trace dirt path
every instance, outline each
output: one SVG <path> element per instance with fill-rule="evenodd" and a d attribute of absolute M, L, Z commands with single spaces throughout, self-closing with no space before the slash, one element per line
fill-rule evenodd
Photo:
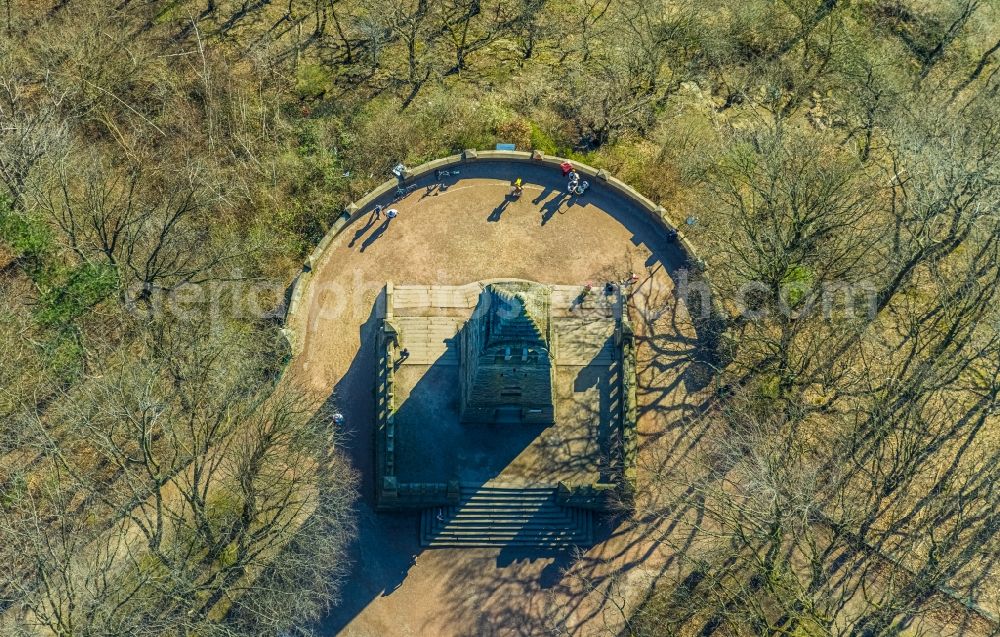
<path fill-rule="evenodd" d="M 417 515 L 376 515 L 372 509 L 372 388 L 374 375 L 371 337 L 377 299 L 387 279 L 395 283 L 457 285 L 483 279 L 508 277 L 571 285 L 598 284 L 634 271 L 642 277 L 634 298 L 640 314 L 632 317 L 644 335 L 640 347 L 640 404 L 646 408 L 639 429 L 646 439 L 668 443 L 672 422 L 684 413 L 689 394 L 684 375 L 693 342 L 683 309 L 674 298 L 676 271 L 684 262 L 681 250 L 628 201 L 596 185 L 582 198 L 566 199 L 561 192 L 564 183 L 557 170 L 523 164 L 485 163 L 462 168 L 461 178 L 442 191 L 419 188 L 395 205 L 400 215 L 390 222 L 362 217 L 336 238 L 313 273 L 295 329 L 301 348 L 290 372 L 294 382 L 336 405 L 347 417 L 350 453 L 363 476 L 364 501 L 359 505 L 360 533 L 353 549 L 354 571 L 343 593 L 344 600 L 323 622 L 324 634 L 360 636 L 419 635 L 538 635 L 559 631 L 576 635 L 596 634 L 602 626 L 622 621 L 616 607 L 646 590 L 650 573 L 668 563 L 631 523 L 609 524 L 604 541 L 575 561 L 571 555 L 557 556 L 510 550 L 421 550 L 417 542 Z M 517 176 L 526 180 L 525 192 L 518 201 L 506 200 L 510 181 Z M 610 564 L 629 566 L 625 579 L 610 581 Z M 603 590 L 586 594 L 580 575 Z"/>

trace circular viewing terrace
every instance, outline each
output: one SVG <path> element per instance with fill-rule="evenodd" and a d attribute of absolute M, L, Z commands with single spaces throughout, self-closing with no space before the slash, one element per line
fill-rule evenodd
<path fill-rule="evenodd" d="M 389 622 L 407 622 L 390 633 L 456 635 L 487 613 L 498 621 L 531 622 L 531 595 L 551 585 L 541 573 L 554 557 L 543 552 L 528 564 L 506 564 L 495 551 L 425 550 L 420 543 L 433 535 L 418 515 L 375 515 L 382 470 L 374 442 L 381 415 L 386 363 L 409 384 L 394 399 L 404 403 L 417 386 L 437 396 L 408 411 L 417 415 L 390 445 L 421 446 L 423 456 L 409 455 L 399 466 L 421 481 L 442 473 L 488 485 L 491 478 L 531 479 L 548 473 L 540 468 L 555 457 L 594 483 L 600 481 L 602 445 L 551 435 L 554 429 L 496 431 L 469 443 L 471 451 L 455 448 L 467 434 L 452 416 L 460 411 L 450 385 L 459 378 L 441 367 L 450 346 L 435 350 L 434 330 L 421 328 L 423 336 L 403 335 L 402 344 L 384 354 L 386 319 L 394 320 L 393 307 L 407 306 L 407 320 L 436 325 L 450 321 L 449 307 L 473 308 L 475 293 L 460 303 L 439 300 L 484 281 L 529 280 L 552 288 L 553 321 L 587 323 L 586 314 L 574 314 L 575 291 L 594 286 L 583 304 L 603 320 L 600 339 L 612 339 L 615 299 L 635 334 L 633 400 L 638 433 L 636 480 L 644 481 L 644 454 L 654 453 L 646 442 L 665 436 L 691 408 L 690 397 L 703 388 L 704 376 L 696 367 L 697 338 L 684 301 L 677 292 L 700 261 L 660 208 L 606 173 L 572 162 L 589 187 L 583 194 L 568 193 L 560 159 L 507 151 L 468 152 L 413 168 L 349 207 L 314 252 L 293 287 L 286 328 L 294 353 L 288 373 L 293 382 L 332 404 L 344 415 L 345 445 L 362 478 L 361 526 L 354 552 L 355 570 L 343 602 L 326 622 L 335 634 L 377 634 Z M 586 395 L 599 412 L 623 397 L 601 397 L 616 372 L 587 365 L 602 360 L 599 346 L 591 356 L 563 354 L 565 366 L 553 375 L 552 394 L 564 404 Z M 609 529 L 588 536 L 589 554 L 600 555 L 620 539 Z M 625 296 L 604 295 L 604 283 L 624 281 L 635 274 Z M 586 418 L 576 414 L 571 434 L 586 432 Z M 391 298 L 392 284 L 406 289 L 409 301 Z M 500 593 L 500 582 L 518 581 L 519 590 Z M 521 196 L 512 196 L 512 181 L 523 181 Z M 561 336 L 560 351 L 566 352 L 572 337 Z M 519 530 L 508 538 L 513 546 L 524 537 Z M 470 603 L 469 590 L 488 591 Z M 439 590 L 430 601 L 425 593 L 429 585 Z M 405 346 L 409 359 L 394 360 Z"/>

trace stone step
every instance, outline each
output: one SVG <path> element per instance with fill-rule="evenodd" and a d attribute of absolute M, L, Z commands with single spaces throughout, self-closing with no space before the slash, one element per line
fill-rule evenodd
<path fill-rule="evenodd" d="M 433 518 L 430 523 L 430 527 L 439 530 L 447 530 L 457 532 L 468 532 L 476 530 L 494 531 L 507 533 L 514 532 L 576 532 L 585 532 L 584 524 L 578 524 L 584 520 L 575 520 L 571 515 L 567 517 L 538 520 L 531 518 L 523 519 L 499 517 L 470 520 L 462 518 L 447 518 L 440 520 Z"/>
<path fill-rule="evenodd" d="M 445 531 L 457 533 L 466 533 L 480 531 L 490 533 L 540 532 L 545 533 L 557 532 L 576 533 L 585 534 L 585 526 L 577 523 L 581 520 L 574 520 L 571 516 L 562 518 L 542 520 L 509 518 L 485 518 L 474 520 L 467 520 L 463 518 L 453 518 L 442 520 L 433 519 L 431 527 L 437 531 Z"/>
<path fill-rule="evenodd" d="M 543 502 L 554 501 L 554 494 L 551 492 L 532 492 L 520 493 L 506 491 L 487 493 L 482 492 L 472 493 L 460 493 L 460 500 L 472 502 L 483 501 L 502 501 L 507 500 L 521 502 Z"/>
<path fill-rule="evenodd" d="M 509 492 L 524 493 L 535 492 L 554 493 L 554 489 L 552 486 L 535 483 L 529 483 L 523 484 L 494 481 L 490 481 L 485 483 L 463 482 L 459 484 L 460 490 L 462 494 L 470 493 Z"/>
<path fill-rule="evenodd" d="M 488 500 L 477 500 L 475 501 L 460 501 L 459 507 L 470 512 L 476 512 L 485 509 L 501 511 L 512 511 L 537 512 L 544 510 L 548 507 L 556 506 L 555 503 L 544 501 L 538 501 L 520 502 L 513 500 L 492 501 Z"/>
<path fill-rule="evenodd" d="M 473 542 L 499 542 L 515 540 L 523 541 L 533 539 L 539 544 L 556 539 L 566 541 L 572 541 L 582 546 L 592 544 L 592 537 L 589 532 L 589 527 L 570 528 L 559 530 L 554 527 L 547 529 L 529 529 L 509 527 L 477 528 L 463 530 L 451 528 L 432 527 L 421 535 L 421 544 L 426 545 L 434 541 L 449 540 L 453 541 L 462 540 Z"/>
<path fill-rule="evenodd" d="M 445 509 L 445 513 L 451 517 L 458 519 L 472 519 L 476 517 L 482 518 L 486 517 L 499 518 L 516 517 L 563 519 L 569 518 L 563 508 L 553 503 L 542 506 L 535 506 L 519 507 L 507 505 L 491 505 L 487 504 L 472 506 L 463 504 Z"/>
<path fill-rule="evenodd" d="M 458 365 L 456 335 L 463 323 L 460 319 L 448 317 L 400 317 L 393 320 L 401 336 L 401 346 L 407 349 L 410 355 L 402 364 L 407 365 L 424 365 L 437 364 Z"/>
<path fill-rule="evenodd" d="M 551 494 L 526 494 L 522 495 L 514 493 L 506 492 L 505 493 L 487 494 L 478 494 L 460 495 L 460 500 L 464 503 L 489 502 L 500 502 L 507 501 L 523 503 L 537 502 L 542 503 L 548 502 L 552 500 Z"/>
<path fill-rule="evenodd" d="M 515 545 L 553 548 L 592 544 L 592 513 L 586 510 L 562 507 L 556 503 L 555 488 L 529 487 L 489 483 L 485 485 L 462 484 L 460 491 L 461 501 L 457 506 L 426 509 L 421 516 L 421 544 L 426 547 L 494 547 Z"/>
<path fill-rule="evenodd" d="M 514 532 L 510 533 L 502 532 L 488 532 L 476 531 L 464 534 L 460 533 L 436 532 L 431 541 L 450 541 L 454 542 L 466 540 L 474 542 L 508 542 L 517 540 L 524 541 L 533 541 L 540 544 L 552 541 L 564 541 L 581 542 L 585 539 L 582 533 L 560 532 L 550 532 L 526 533 Z"/>
<path fill-rule="evenodd" d="M 456 517 L 448 519 L 434 521 L 435 528 L 442 529 L 462 530 L 473 529 L 551 529 L 555 524 L 567 526 L 577 521 L 568 516 L 539 518 L 531 516 L 515 516 L 511 517 L 484 516 L 479 518 Z"/>
<path fill-rule="evenodd" d="M 506 494 L 521 495 L 552 495 L 556 492 L 554 487 L 529 487 L 507 486 L 466 486 L 467 483 L 460 483 L 460 493 L 463 495 L 502 495 Z"/>
<path fill-rule="evenodd" d="M 474 541 L 509 539 L 519 539 L 523 540 L 528 538 L 545 539 L 557 538 L 562 539 L 574 539 L 582 544 L 587 538 L 586 529 L 582 527 L 558 527 L 554 525 L 548 528 L 504 527 L 500 526 L 490 527 L 433 527 L 430 533 L 425 536 L 425 541 L 444 539 L 468 539 Z"/>
<path fill-rule="evenodd" d="M 458 286 L 417 285 L 394 285 L 393 294 L 393 310 L 400 315 L 406 315 L 410 311 L 421 311 L 430 307 L 442 309 L 468 309 L 476 306 L 483 288 L 478 282 L 466 285 Z M 613 316 L 613 297 L 605 297 L 599 284 L 579 303 L 580 296 L 584 286 L 580 285 L 551 285 L 551 310 L 553 316 L 572 316 L 577 314 Z"/>
<path fill-rule="evenodd" d="M 460 508 L 468 511 L 473 512 L 486 508 L 495 508 L 498 510 L 521 510 L 531 512 L 536 512 L 551 507 L 559 508 L 557 504 L 553 501 L 547 500 L 535 500 L 519 501 L 512 498 L 490 500 L 482 499 L 474 500 L 460 499 L 459 504 L 454 507 L 456 510 Z"/>
<path fill-rule="evenodd" d="M 508 512 L 514 512 L 516 511 L 531 514 L 543 512 L 553 507 L 558 511 L 558 507 L 555 503 L 543 502 L 519 503 L 511 501 L 501 502 L 477 501 L 475 502 L 461 502 L 455 509 L 457 514 L 458 510 L 470 513 L 479 513 L 485 511 Z"/>
<path fill-rule="evenodd" d="M 585 315 L 589 317 L 612 317 L 614 313 L 614 304 L 603 295 L 600 284 L 595 281 L 595 286 L 587 296 L 583 298 L 583 303 L 578 302 L 585 286 L 581 285 L 552 285 L 551 302 L 551 313 L 553 317 Z"/>
<path fill-rule="evenodd" d="M 487 506 L 503 508 L 517 507 L 534 510 L 542 507 L 555 505 L 548 499 L 532 499 L 520 500 L 513 496 L 509 497 L 492 499 L 481 498 L 477 499 L 460 499 L 461 506 L 465 508 L 473 508 Z"/>
<path fill-rule="evenodd" d="M 405 311 L 409 309 L 421 309 L 430 307 L 443 308 L 470 308 L 476 305 L 482 288 L 477 283 L 463 286 L 447 286 L 395 285 L 393 292 L 393 306 L 395 311 Z"/>
<path fill-rule="evenodd" d="M 573 521 L 573 516 L 567 509 L 553 505 L 551 509 L 531 510 L 501 509 L 488 509 L 484 508 L 474 511 L 468 510 L 464 507 L 456 507 L 452 510 L 444 509 L 442 523 L 448 520 L 465 521 L 476 523 L 484 520 L 507 521 L 521 520 L 527 523 L 531 522 L 546 523 L 553 521 Z"/>
<path fill-rule="evenodd" d="M 489 541 L 478 542 L 465 540 L 458 541 L 440 540 L 442 541 L 433 540 L 423 545 L 424 548 L 431 549 L 493 549 L 511 547 L 517 547 L 541 549 L 551 551 L 567 551 L 581 545 L 581 543 L 573 541 L 557 541 L 551 540 L 540 544 L 537 540 L 509 540 L 501 542 Z"/>
<path fill-rule="evenodd" d="M 477 305 L 482 289 L 479 283 L 460 286 L 412 285 L 394 285 L 393 296 L 393 309 L 405 316 L 409 310 L 421 310 L 428 307 L 469 309 Z M 584 285 L 551 285 L 551 306 L 553 315 L 563 315 L 572 316 L 566 312 L 571 308 L 576 312 L 588 313 L 597 312 L 611 316 L 613 308 L 613 297 L 604 297 L 601 286 L 595 286 L 590 293 L 579 302 Z"/>
<path fill-rule="evenodd" d="M 482 510 L 472 512 L 466 511 L 464 507 L 458 507 L 456 510 L 444 513 L 442 519 L 437 521 L 443 524 L 449 521 L 463 521 L 471 523 L 478 523 L 484 521 L 520 521 L 526 524 L 534 522 L 541 523 L 547 523 L 555 521 L 573 521 L 573 515 L 565 509 L 553 505 L 553 510 L 531 511 L 503 510 L 492 511 Z"/>

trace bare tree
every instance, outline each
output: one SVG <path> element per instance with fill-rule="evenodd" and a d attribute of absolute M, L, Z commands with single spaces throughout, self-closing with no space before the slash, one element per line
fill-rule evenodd
<path fill-rule="evenodd" d="M 41 624 L 62 632 L 88 627 L 83 634 L 115 634 L 129 625 L 139 634 L 160 634 L 168 630 L 203 630 L 221 634 L 265 634 L 303 627 L 333 601 L 346 567 L 342 554 L 352 531 L 353 473 L 338 452 L 329 418 L 298 396 L 258 387 L 261 359 L 240 340 L 208 340 L 200 331 L 170 329 L 154 339 L 148 359 L 112 369 L 104 380 L 78 393 L 62 417 L 73 419 L 79 435 L 49 442 L 53 475 L 61 485 L 55 494 L 24 493 L 20 510 L 4 516 L 24 540 L 32 574 L 18 590 L 21 625 Z M 91 514 L 111 522 L 95 526 L 85 523 Z M 69 504 L 81 498 L 90 503 L 83 511 Z M 43 505 L 54 518 L 40 514 Z"/>

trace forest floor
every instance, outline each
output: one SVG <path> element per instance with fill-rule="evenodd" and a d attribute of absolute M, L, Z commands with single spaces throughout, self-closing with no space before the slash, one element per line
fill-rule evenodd
<path fill-rule="evenodd" d="M 603 283 L 633 271 L 641 276 L 633 296 L 633 319 L 640 334 L 639 371 L 642 449 L 655 440 L 660 448 L 687 434 L 677 425 L 701 389 L 686 372 L 696 343 L 683 307 L 674 297 L 675 280 L 684 261 L 681 251 L 635 205 L 596 185 L 581 198 L 568 199 L 561 193 L 565 183 L 557 170 L 520 164 L 486 163 L 463 166 L 461 178 L 442 190 L 420 187 L 395 205 L 400 215 L 387 224 L 363 214 L 339 234 L 315 268 L 295 325 L 298 352 L 291 369 L 291 378 L 318 397 L 333 401 L 348 421 L 348 450 L 362 476 L 364 498 L 359 507 L 359 537 L 352 550 L 353 570 L 343 591 L 344 601 L 323 621 L 324 635 L 528 635 L 553 630 L 581 636 L 622 621 L 621 606 L 633 604 L 648 591 L 657 570 L 669 563 L 643 529 L 626 520 L 608 521 L 600 542 L 579 557 L 504 550 L 421 550 L 417 542 L 418 515 L 377 514 L 372 510 L 373 332 L 385 281 L 402 284 L 457 285 L 490 278 L 520 278 L 555 284 Z M 518 200 L 507 199 L 511 179 L 523 177 L 526 191 Z M 625 565 L 625 577 L 609 576 Z"/>

